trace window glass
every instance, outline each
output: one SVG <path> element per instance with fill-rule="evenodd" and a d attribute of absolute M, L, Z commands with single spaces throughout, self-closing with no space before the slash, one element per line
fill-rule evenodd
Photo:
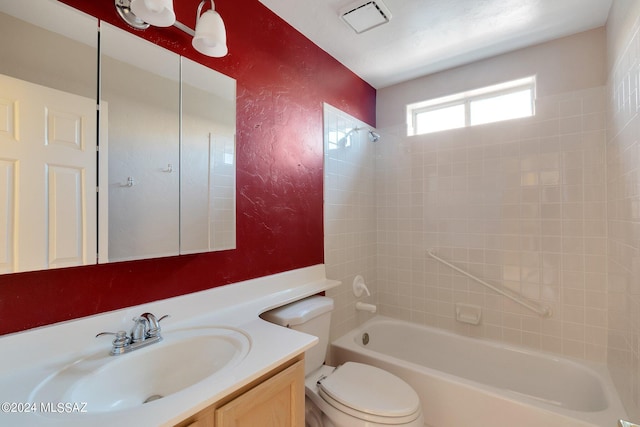
<path fill-rule="evenodd" d="M 488 98 L 475 100 L 470 101 L 470 126 L 524 117 L 533 116 L 532 99 L 532 89 L 527 89 Z"/>
<path fill-rule="evenodd" d="M 425 111 L 416 113 L 416 134 L 422 134 L 463 127 L 465 127 L 465 104 L 460 104 L 438 109 Z"/>
<path fill-rule="evenodd" d="M 525 117 L 534 116 L 535 84 L 535 77 L 533 76 L 491 86 L 407 105 L 407 136 L 417 135 L 507 120 Z"/>

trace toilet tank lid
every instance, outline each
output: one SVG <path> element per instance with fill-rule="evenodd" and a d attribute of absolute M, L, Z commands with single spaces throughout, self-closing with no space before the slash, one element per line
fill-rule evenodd
<path fill-rule="evenodd" d="M 325 313 L 330 312 L 333 308 L 333 299 L 322 296 L 312 296 L 274 309 L 261 314 L 261 318 L 270 322 L 283 326 L 293 326 L 302 324 Z"/>

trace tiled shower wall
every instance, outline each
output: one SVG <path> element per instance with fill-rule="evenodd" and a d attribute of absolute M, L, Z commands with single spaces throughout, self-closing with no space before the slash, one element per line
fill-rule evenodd
<path fill-rule="evenodd" d="M 610 56 L 608 87 L 609 115 L 608 119 L 607 164 L 609 287 L 608 304 L 609 346 L 608 365 L 615 384 L 629 414 L 634 419 L 640 419 L 640 147 L 638 139 L 640 134 L 640 24 L 638 20 L 640 9 L 636 1 L 632 8 L 624 6 L 625 2 L 618 2 L 614 7 L 607 30 Z"/>
<path fill-rule="evenodd" d="M 332 316 L 331 337 L 336 338 L 350 330 L 366 319 L 367 314 L 355 310 L 355 301 L 374 302 L 377 286 L 375 274 L 376 238 L 374 173 L 375 163 L 375 145 L 366 137 L 369 126 L 325 103 L 324 114 L 324 221 L 325 245 L 325 264 L 328 277 L 343 281 L 342 286 L 327 291 L 326 295 L 334 299 L 335 306 Z M 362 275 L 372 295 L 356 298 L 351 290 L 355 275 Z M 359 131 L 355 128 L 365 128 Z"/>
<path fill-rule="evenodd" d="M 479 337 L 484 337 L 590 360 L 605 361 L 607 341 L 605 141 L 605 87 L 596 87 L 537 99 L 535 117 L 414 137 L 390 136 L 381 144 L 376 169 L 378 240 L 377 263 L 380 313 Z M 456 265 L 493 284 L 502 285 L 553 308 L 553 317 L 545 319 L 429 258 L 426 253 L 429 249 Z M 455 320 L 455 303 L 473 304 L 482 307 L 482 321 L 476 327 Z"/>
<path fill-rule="evenodd" d="M 595 31 L 495 60 L 471 69 L 464 68 L 427 81 L 428 90 L 468 84 L 468 80 L 522 73 L 522 69 L 540 69 L 545 87 L 536 103 L 537 117 L 411 138 L 403 137 L 402 118 L 393 115 L 412 93 L 420 90 L 421 81 L 396 89 L 378 91 L 378 120 L 383 138 L 375 148 L 375 175 L 371 145 L 363 144 L 357 149 L 329 152 L 325 146 L 326 259 L 329 275 L 346 283 L 333 293 L 339 309 L 332 333 L 335 338 L 364 320 L 354 311 L 350 284 L 355 274 L 366 271 L 367 281 L 374 292 L 380 313 L 453 330 L 472 336 L 486 337 L 595 361 L 606 361 L 630 419 L 640 419 L 640 174 L 640 4 L 634 0 L 615 1 L 606 28 L 607 50 L 597 46 L 603 34 Z M 545 320 L 426 257 L 428 249 L 493 283 L 501 283 L 553 308 L 554 315 Z M 483 308 L 482 324 L 476 327 L 454 321 L 455 302 L 473 303 Z M 325 133 L 353 127 L 352 120 L 333 109 L 333 118 L 325 122 Z M 364 179 L 342 177 L 359 173 L 376 180 L 373 187 Z M 372 241 L 377 249 L 374 257 L 367 247 Z"/>

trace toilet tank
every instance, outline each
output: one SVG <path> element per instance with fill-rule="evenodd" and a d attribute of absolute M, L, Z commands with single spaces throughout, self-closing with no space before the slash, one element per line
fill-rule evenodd
<path fill-rule="evenodd" d="M 263 313 L 261 316 L 264 320 L 318 337 L 319 343 L 305 352 L 305 376 L 323 365 L 325 358 L 329 342 L 331 312 L 333 308 L 333 299 L 322 296 L 312 296 Z"/>

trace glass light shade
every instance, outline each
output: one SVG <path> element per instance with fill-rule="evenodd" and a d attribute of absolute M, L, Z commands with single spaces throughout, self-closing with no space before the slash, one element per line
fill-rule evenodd
<path fill-rule="evenodd" d="M 199 52 L 205 55 L 213 57 L 224 57 L 228 52 L 226 41 L 226 30 L 221 16 L 214 10 L 208 10 L 198 17 L 196 24 L 195 35 L 192 41 L 193 47 Z"/>
<path fill-rule="evenodd" d="M 154 26 L 161 27 L 167 27 L 171 26 L 175 23 L 176 17 L 173 8 L 173 0 L 131 0 L 131 11 L 140 19 Z"/>

